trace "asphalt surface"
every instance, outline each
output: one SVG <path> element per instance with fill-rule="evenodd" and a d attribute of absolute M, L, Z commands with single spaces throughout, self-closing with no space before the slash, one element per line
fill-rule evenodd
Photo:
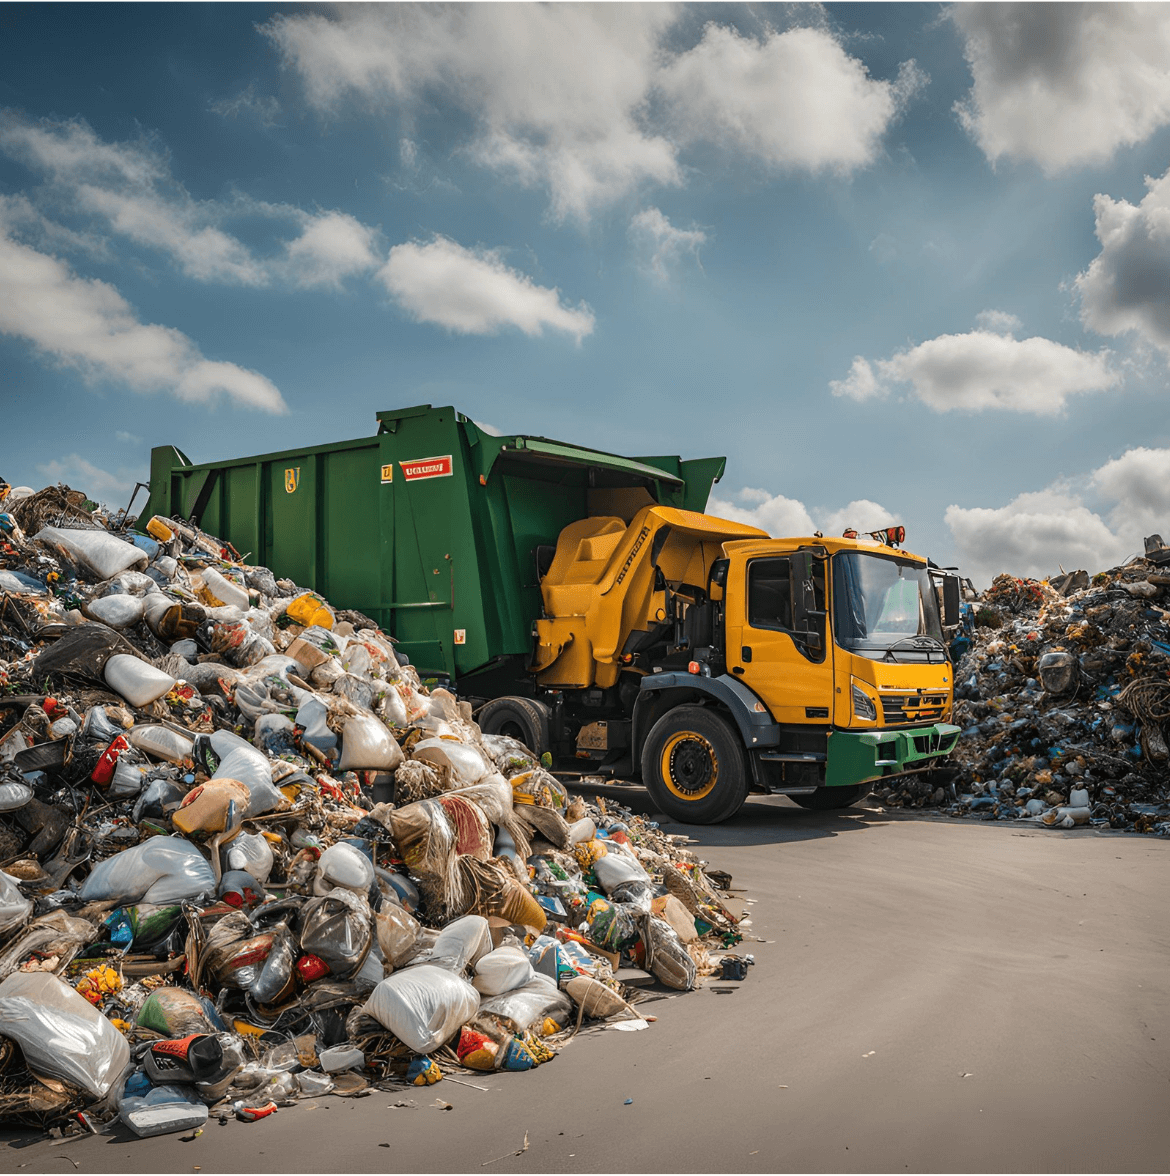
<path fill-rule="evenodd" d="M 732 875 L 750 903 L 756 963 L 741 984 L 708 980 L 702 989 L 644 1005 L 658 1020 L 642 1032 L 580 1035 L 552 1062 L 529 1073 L 466 1077 L 482 1090 L 452 1082 L 353 1100 L 326 1098 L 303 1102 L 256 1124 L 210 1120 L 201 1137 L 136 1140 L 125 1132 L 53 1144 L 31 1130 L 0 1131 L 0 1172 L 381 1172 L 834 1172 L 1165 1171 L 1170 1165 L 1170 875 L 1166 840 L 1090 830 L 1060 832 L 994 823 L 955 822 L 861 809 L 814 815 L 774 798 L 751 801 L 732 823 L 697 831 L 700 854 Z"/>

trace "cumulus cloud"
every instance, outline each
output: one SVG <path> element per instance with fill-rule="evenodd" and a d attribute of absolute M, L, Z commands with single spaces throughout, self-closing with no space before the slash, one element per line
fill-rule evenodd
<path fill-rule="evenodd" d="M 345 278 L 367 272 L 378 264 L 379 259 L 375 251 L 377 234 L 351 216 L 338 212 L 329 212 L 307 218 L 301 236 L 287 244 L 286 260 L 288 271 L 296 283 L 302 286 L 323 286 L 340 288 Z"/>
<path fill-rule="evenodd" d="M 1170 355 L 1170 169 L 1158 179 L 1147 178 L 1147 193 L 1138 206 L 1100 194 L 1095 197 L 1096 232 L 1102 251 L 1075 281 L 1081 300 L 1081 320 L 1087 327 L 1101 334 L 1113 336 L 1132 332 Z"/>
<path fill-rule="evenodd" d="M 1001 508 L 948 506 L 945 515 L 964 571 L 985 586 L 999 572 L 1038 577 L 1057 572 L 1060 565 L 1070 571 L 1080 567 L 1092 572 L 1108 568 L 1144 551 L 1143 538 L 1154 533 L 1166 534 L 1170 513 L 1170 449 L 1138 447 L 1130 450 L 1088 474 L 1079 489 L 1068 483 L 1057 483 L 1040 491 L 1023 493 Z"/>
<path fill-rule="evenodd" d="M 538 286 L 527 276 L 506 265 L 499 250 L 470 250 L 445 237 L 438 236 L 428 243 L 405 243 L 394 247 L 378 276 L 394 300 L 416 320 L 440 325 L 454 332 L 466 334 L 493 334 L 505 327 L 516 327 L 528 336 L 540 336 L 546 327 L 572 335 L 579 342 L 594 330 L 594 313 L 583 303 L 574 308 L 562 304 L 558 289 Z"/>
<path fill-rule="evenodd" d="M 913 62 L 904 63 L 897 82 L 872 79 L 862 61 L 849 55 L 828 29 L 808 27 L 769 31 L 761 38 L 742 35 L 733 28 L 710 22 L 698 44 L 666 65 L 656 82 L 668 101 L 668 119 L 680 141 L 709 140 L 734 147 L 772 167 L 851 170 L 868 164 L 877 153 L 881 137 L 905 101 L 927 81 Z"/>
<path fill-rule="evenodd" d="M 0 222 L 0 332 L 27 340 L 42 353 L 91 377 L 121 383 L 139 392 L 166 391 L 182 400 L 205 403 L 225 396 L 241 406 L 277 413 L 287 411 L 279 390 L 264 376 L 234 364 L 205 359 L 193 341 L 176 329 L 142 323 L 115 288 L 104 282 L 79 278 L 65 263 L 12 239 Z"/>
<path fill-rule="evenodd" d="M 710 140 L 773 167 L 852 170 L 873 160 L 885 130 L 925 77 L 908 61 L 893 82 L 873 78 L 824 26 L 767 31 L 757 39 L 712 22 L 688 49 L 678 44 L 684 6 L 656 5 L 348 5 L 329 13 L 278 14 L 262 27 L 303 82 L 311 104 L 333 113 L 349 98 L 373 109 L 413 112 L 430 100 L 453 104 L 475 124 L 466 147 L 472 157 L 524 184 L 548 189 L 553 218 L 587 220 L 594 210 L 647 185 L 680 185 L 684 177 L 679 151 L 690 143 Z"/>
<path fill-rule="evenodd" d="M 801 501 L 756 488 L 747 487 L 734 496 L 738 501 L 714 497 L 709 500 L 707 511 L 712 515 L 758 527 L 775 537 L 813 535 L 818 529 L 826 535 L 840 535 L 847 528 L 853 528 L 862 533 L 902 522 L 901 516 L 872 501 L 858 499 L 839 509 L 814 508 L 810 511 Z"/>
<path fill-rule="evenodd" d="M 632 219 L 629 228 L 629 236 L 639 253 L 642 265 L 659 281 L 667 282 L 672 268 L 688 253 L 699 263 L 699 250 L 707 239 L 705 232 L 696 228 L 678 229 L 656 206 L 639 211 Z"/>
<path fill-rule="evenodd" d="M 1163 4 L 1106 3 L 1062 4 L 1006 3 L 1002 4 L 953 4 L 946 12 L 964 37 L 964 52 L 972 71 L 973 88 L 957 108 L 961 121 L 991 162 L 1004 157 L 1037 161 L 1048 172 L 1108 160 L 1117 148 L 1136 144 L 1170 121 L 1170 8 Z"/>
<path fill-rule="evenodd" d="M 908 385 L 911 393 L 935 411 L 996 409 L 1049 416 L 1061 413 L 1070 395 L 1111 389 L 1121 383 L 1122 377 L 1111 365 L 1111 355 L 1106 349 L 1095 353 L 1079 351 L 1039 336 L 1018 340 L 1010 332 L 1020 323 L 1014 316 L 998 311 L 986 311 L 979 317 L 986 326 L 964 334 L 942 335 L 872 364 L 862 356 L 855 357 L 847 377 L 830 383 L 831 394 L 860 401 L 887 396 L 895 385 Z"/>
<path fill-rule="evenodd" d="M 167 155 L 148 139 L 124 143 L 105 142 L 83 121 L 30 120 L 16 111 L 0 114 L 0 150 L 41 172 L 47 178 L 42 198 L 70 213 L 92 218 L 118 236 L 166 255 L 183 273 L 194 280 L 261 287 L 283 279 L 302 286 L 338 287 L 344 278 L 372 270 L 379 263 L 374 248 L 378 234 L 346 214 L 334 211 L 308 212 L 291 205 L 256 201 L 241 196 L 229 201 L 197 200 L 172 177 Z M 257 218 L 298 228 L 301 235 L 284 241 L 273 256 L 260 256 L 225 227 L 234 219 Z M 38 211 L 40 237 L 61 248 L 69 248 L 68 230 L 52 224 Z M 78 244 L 85 245 L 85 235 L 73 234 Z"/>
<path fill-rule="evenodd" d="M 147 478 L 150 470 L 121 467 L 116 473 L 99 468 L 76 452 L 36 466 L 38 472 L 47 479 L 49 484 L 63 483 L 83 492 L 91 499 L 109 506 L 124 507 L 136 483 Z"/>

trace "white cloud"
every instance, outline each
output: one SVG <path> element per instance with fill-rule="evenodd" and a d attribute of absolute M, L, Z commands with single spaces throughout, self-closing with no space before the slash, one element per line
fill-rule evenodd
<path fill-rule="evenodd" d="M 1154 449 L 1138 447 L 1105 464 L 1092 474 L 1091 481 L 1099 493 L 1116 504 L 1108 516 L 1111 526 L 1130 544 L 1142 551 L 1139 541 L 1149 534 L 1160 533 L 1166 540 L 1170 540 L 1170 449 Z"/>
<path fill-rule="evenodd" d="M 878 151 L 881 139 L 903 102 L 927 80 L 912 62 L 904 63 L 898 83 L 872 79 L 862 61 L 850 55 L 827 29 L 807 27 L 767 32 L 762 39 L 740 35 L 735 29 L 710 22 L 696 46 L 666 65 L 656 82 L 670 102 L 669 121 L 681 141 L 708 140 L 728 145 L 775 168 L 852 170 L 872 162 Z"/>
<path fill-rule="evenodd" d="M 189 337 L 170 327 L 142 324 L 116 289 L 107 283 L 79 278 L 61 261 L 11 239 L 0 222 L 0 332 L 25 339 L 47 355 L 90 376 L 124 384 L 139 392 L 167 391 L 183 400 L 207 403 L 223 395 L 243 406 L 274 412 L 287 411 L 279 390 L 262 375 L 230 363 L 207 360 Z"/>
<path fill-rule="evenodd" d="M 859 498 L 840 509 L 815 508 L 811 511 L 800 501 L 750 486 L 737 493 L 738 502 L 714 497 L 709 500 L 707 512 L 716 516 L 758 527 L 775 537 L 813 535 L 818 529 L 826 535 L 839 535 L 850 526 L 862 533 L 902 522 L 901 516 L 872 501 Z"/>
<path fill-rule="evenodd" d="M 123 430 L 117 430 L 115 433 L 116 440 L 122 443 L 138 445 L 142 444 L 144 438 Z"/>
<path fill-rule="evenodd" d="M 495 426 L 489 423 L 477 420 L 472 422 L 483 432 L 491 436 L 498 437 L 503 435 L 502 430 Z"/>
<path fill-rule="evenodd" d="M 351 216 L 338 212 L 328 212 L 309 218 L 300 237 L 287 244 L 287 267 L 297 284 L 304 286 L 322 286 L 340 288 L 344 278 L 367 272 L 378 265 L 379 259 L 375 251 L 377 234 Z"/>
<path fill-rule="evenodd" d="M 256 92 L 255 84 L 251 84 L 232 98 L 213 101 L 208 105 L 211 111 L 225 118 L 233 119 L 243 114 L 249 114 L 255 117 L 263 127 L 270 128 L 277 125 L 277 120 L 282 112 L 280 102 L 273 95 L 263 95 Z"/>
<path fill-rule="evenodd" d="M 974 83 L 969 95 L 957 107 L 963 124 L 992 163 L 1002 157 L 1034 160 L 1049 172 L 1108 160 L 1117 148 L 1140 142 L 1170 121 L 1170 7 L 1164 4 L 1126 3 L 1042 4 L 1026 3 L 976 4 L 958 3 L 946 11 L 963 36 Z"/>
<path fill-rule="evenodd" d="M 1100 194 L 1095 197 L 1096 231 L 1102 250 L 1075 281 L 1081 297 L 1081 321 L 1093 331 L 1112 336 L 1134 331 L 1147 342 L 1170 354 L 1170 169 L 1158 179 L 1147 178 L 1147 193 L 1138 206 Z"/>
<path fill-rule="evenodd" d="M 629 235 L 639 252 L 644 266 L 658 281 L 667 282 L 671 270 L 685 254 L 692 254 L 699 265 L 699 250 L 708 238 L 701 229 L 678 229 L 656 206 L 641 210 L 632 218 L 629 228 Z"/>
<path fill-rule="evenodd" d="M 196 199 L 172 177 L 167 155 L 146 139 L 132 143 L 105 143 L 83 120 L 34 122 L 13 110 L 0 114 L 0 150 L 47 174 L 48 184 L 39 196 L 71 213 L 96 219 L 116 234 L 168 256 L 184 274 L 195 280 L 262 287 L 280 279 L 301 286 L 339 288 L 344 279 L 376 268 L 378 234 L 342 211 L 309 213 L 291 205 L 258 201 L 240 196 L 228 202 Z M 300 236 L 283 241 L 271 257 L 260 256 L 223 226 L 243 217 L 285 224 L 300 229 Z M 22 215 L 27 229 L 33 214 L 40 219 L 35 229 L 44 242 L 63 248 L 84 246 L 89 238 L 55 224 L 38 211 Z"/>
<path fill-rule="evenodd" d="M 985 585 L 1000 571 L 1036 577 L 1056 573 L 1061 565 L 1068 571 L 1081 567 L 1091 572 L 1107 569 L 1144 550 L 1143 538 L 1156 533 L 1170 539 L 1170 450 L 1140 447 L 1129 450 L 1090 473 L 1083 481 L 1083 491 L 1059 482 L 1040 491 L 1022 494 L 1000 508 L 963 508 L 953 504 L 946 509 L 945 520 L 952 532 L 963 571 Z M 1088 494 L 1097 500 L 1093 505 L 1085 501 Z"/>
<path fill-rule="evenodd" d="M 646 180 L 675 185 L 681 178 L 673 147 L 662 136 L 643 131 L 637 116 L 655 70 L 660 36 L 677 15 L 669 5 L 356 5 L 338 7 L 330 17 L 312 13 L 276 16 L 263 28 L 304 81 L 310 102 L 331 111 L 347 96 L 397 108 L 436 95 L 470 113 L 478 124 L 469 149 L 481 163 L 507 171 L 524 184 L 548 186 L 555 217 L 586 217 L 592 208 L 625 194 Z"/>
<path fill-rule="evenodd" d="M 1070 395 L 1111 389 L 1121 383 L 1122 376 L 1111 367 L 1109 351 L 1086 353 L 1041 337 L 1016 340 L 1009 332 L 1019 321 L 1005 312 L 989 311 L 979 317 L 995 329 L 978 329 L 964 334 L 942 335 L 872 364 L 856 356 L 846 379 L 830 382 L 831 393 L 860 401 L 888 395 L 893 385 L 908 384 L 913 394 L 934 411 L 997 409 L 1051 416 L 1060 413 Z"/>
<path fill-rule="evenodd" d="M 888 394 L 887 389 L 880 384 L 871 364 L 863 356 L 854 356 L 849 373 L 842 381 L 830 381 L 830 391 L 835 396 L 861 401 L 883 397 Z"/>
<path fill-rule="evenodd" d="M 64 483 L 74 489 L 82 491 L 91 499 L 116 508 L 125 506 L 136 483 L 143 480 L 149 473 L 148 469 L 131 469 L 123 466 L 115 473 L 101 469 L 75 452 L 61 458 L 37 465 L 38 472 L 48 479 L 49 484 Z"/>
<path fill-rule="evenodd" d="M 1011 313 L 993 309 L 980 312 L 976 317 L 976 321 L 979 328 L 988 332 L 1005 335 L 1012 335 L 1023 326 L 1022 322 L 1018 317 Z"/>
<path fill-rule="evenodd" d="M 574 309 L 562 304 L 558 289 L 537 286 L 529 277 L 505 265 L 498 250 L 468 250 L 448 238 L 438 237 L 428 243 L 406 243 L 391 248 L 388 260 L 378 275 L 395 301 L 418 321 L 433 323 L 463 334 L 493 334 L 510 325 L 530 336 L 541 335 L 545 327 L 572 335 L 579 341 L 594 330 L 594 313 L 583 303 Z"/>
<path fill-rule="evenodd" d="M 882 135 L 924 76 L 908 61 L 893 82 L 871 79 L 861 61 L 848 55 L 826 27 L 769 30 L 758 40 L 730 28 L 710 23 L 697 44 L 679 52 L 677 26 L 691 11 L 679 5 L 471 5 L 345 5 L 325 14 L 305 12 L 275 15 L 263 28 L 302 79 L 311 104 L 333 114 L 346 99 L 408 117 L 427 100 L 453 105 L 475 123 L 467 145 L 471 157 L 527 186 L 543 186 L 549 191 L 553 218 L 585 221 L 596 209 L 649 185 L 681 185 L 680 146 L 710 140 L 775 167 L 851 170 L 874 159 Z M 797 12 L 797 18 L 817 21 L 819 9 Z M 402 159 L 408 170 L 418 167 L 414 151 Z"/>

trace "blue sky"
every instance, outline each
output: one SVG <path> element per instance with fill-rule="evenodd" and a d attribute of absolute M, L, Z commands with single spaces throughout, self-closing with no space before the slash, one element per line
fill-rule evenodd
<path fill-rule="evenodd" d="M 380 5 L 0 5 L 0 353 L 4 417 L 0 477 L 36 487 L 60 479 L 116 505 L 147 472 L 150 446 L 173 442 L 197 462 L 373 433 L 379 408 L 445 402 L 504 432 L 531 432 L 625 453 L 727 454 L 713 509 L 781 533 L 905 523 L 910 547 L 976 576 L 1105 567 L 1141 549 L 1142 535 L 1170 528 L 1170 8 L 1165 5 Z"/>

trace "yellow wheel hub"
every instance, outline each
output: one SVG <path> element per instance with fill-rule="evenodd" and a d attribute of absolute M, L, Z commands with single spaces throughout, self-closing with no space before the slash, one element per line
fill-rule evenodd
<path fill-rule="evenodd" d="M 660 764 L 662 779 L 670 793 L 685 801 L 695 802 L 703 799 L 712 793 L 718 781 L 718 758 L 710 741 L 695 731 L 682 731 L 670 736 L 663 750 Z"/>

